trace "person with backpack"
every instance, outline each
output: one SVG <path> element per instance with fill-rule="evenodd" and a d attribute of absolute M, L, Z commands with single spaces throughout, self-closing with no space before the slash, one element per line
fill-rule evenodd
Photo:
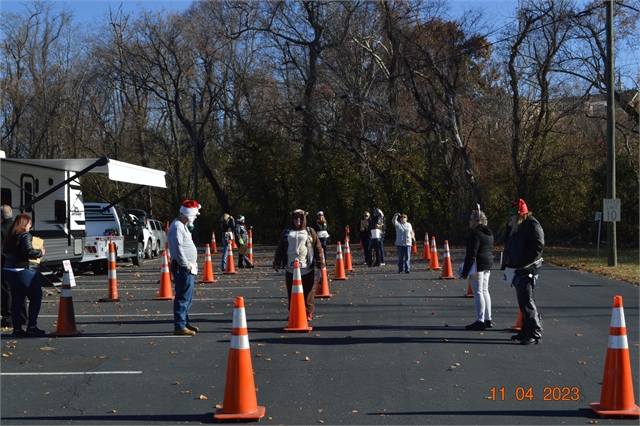
<path fill-rule="evenodd" d="M 274 256 L 273 267 L 277 273 L 281 269 L 286 269 L 285 279 L 290 309 L 293 280 L 294 262 L 298 261 L 299 265 L 307 316 L 307 320 L 312 320 L 314 308 L 314 291 L 315 278 L 314 267 L 321 268 L 325 267 L 325 263 L 320 240 L 314 230 L 308 226 L 306 220 L 307 212 L 301 209 L 297 209 L 292 212 L 291 226 L 285 229 L 280 236 Z"/>

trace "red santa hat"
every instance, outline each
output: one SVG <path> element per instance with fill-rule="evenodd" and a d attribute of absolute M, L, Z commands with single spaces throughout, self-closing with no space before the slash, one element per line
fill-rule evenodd
<path fill-rule="evenodd" d="M 512 203 L 512 206 L 510 210 L 510 213 L 515 215 L 516 214 L 524 214 L 528 213 L 528 208 L 524 200 L 522 199 L 518 199 Z"/>
<path fill-rule="evenodd" d="M 179 212 L 188 217 L 194 217 L 198 215 L 200 215 L 199 211 L 201 208 L 201 206 L 197 201 L 193 200 L 185 200 L 182 204 Z"/>

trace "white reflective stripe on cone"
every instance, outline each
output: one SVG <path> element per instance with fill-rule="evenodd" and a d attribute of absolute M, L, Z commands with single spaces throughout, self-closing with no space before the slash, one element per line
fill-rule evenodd
<path fill-rule="evenodd" d="M 239 308 L 234 310 L 234 314 L 232 326 L 234 329 L 247 328 L 246 317 L 246 315 L 244 309 L 239 309 Z"/>
<path fill-rule="evenodd" d="M 611 349 L 628 349 L 628 345 L 627 336 L 625 335 L 617 336 L 613 336 L 609 335 L 608 348 Z"/>
<path fill-rule="evenodd" d="M 108 271 L 108 278 L 111 279 L 112 279 L 116 278 L 116 271 L 111 269 L 109 270 Z"/>
<path fill-rule="evenodd" d="M 230 348 L 233 349 L 250 349 L 248 335 L 243 335 L 238 336 L 232 335 L 231 337 L 231 341 Z"/>
<path fill-rule="evenodd" d="M 623 308 L 613 308 L 613 310 L 611 320 L 611 325 L 609 326 L 619 328 L 626 327 Z"/>
<path fill-rule="evenodd" d="M 72 291 L 69 287 L 69 289 L 61 289 L 60 296 L 63 297 L 72 297 Z"/>
<path fill-rule="evenodd" d="M 292 293 L 303 293 L 303 288 L 301 284 L 294 284 L 292 287 Z"/>

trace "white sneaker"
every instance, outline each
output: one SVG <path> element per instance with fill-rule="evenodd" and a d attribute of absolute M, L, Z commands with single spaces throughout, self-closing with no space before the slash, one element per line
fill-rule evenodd
<path fill-rule="evenodd" d="M 380 262 L 380 266 L 385 266 L 386 265 L 383 261 L 381 264 Z"/>

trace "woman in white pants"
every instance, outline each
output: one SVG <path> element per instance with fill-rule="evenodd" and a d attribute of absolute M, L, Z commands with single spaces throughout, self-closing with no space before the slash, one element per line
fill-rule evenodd
<path fill-rule="evenodd" d="M 465 260 L 461 274 L 462 279 L 470 279 L 473 292 L 476 311 L 476 320 L 465 328 L 469 330 L 483 330 L 487 328 L 492 328 L 491 315 L 491 300 L 489 292 L 489 285 L 490 271 L 493 264 L 493 234 L 487 225 L 487 217 L 478 204 L 478 209 L 472 212 L 469 221 L 469 225 L 472 230 L 467 242 L 467 246 Z"/>

